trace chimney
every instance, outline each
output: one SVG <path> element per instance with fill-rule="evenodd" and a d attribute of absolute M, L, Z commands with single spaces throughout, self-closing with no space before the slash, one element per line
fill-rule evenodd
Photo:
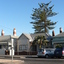
<path fill-rule="evenodd" d="M 62 28 L 60 26 L 60 33 L 62 33 Z"/>
<path fill-rule="evenodd" d="M 52 36 L 55 36 L 55 33 L 53 29 L 52 34 Z"/>
<path fill-rule="evenodd" d="M 16 36 L 16 29 L 14 27 L 13 32 L 13 36 Z"/>
<path fill-rule="evenodd" d="M 4 36 L 4 31 L 2 29 L 1 34 L 1 36 Z"/>

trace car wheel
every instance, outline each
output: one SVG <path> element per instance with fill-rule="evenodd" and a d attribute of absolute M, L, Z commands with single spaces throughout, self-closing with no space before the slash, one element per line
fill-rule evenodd
<path fill-rule="evenodd" d="M 60 58 L 61 58 L 61 56 L 57 57 Z"/>
<path fill-rule="evenodd" d="M 47 58 L 49 58 L 49 55 L 44 56 Z"/>
<path fill-rule="evenodd" d="M 39 59 L 41 56 L 38 56 Z"/>

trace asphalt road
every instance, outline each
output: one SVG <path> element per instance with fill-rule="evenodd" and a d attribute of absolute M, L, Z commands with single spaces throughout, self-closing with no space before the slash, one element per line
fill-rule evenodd
<path fill-rule="evenodd" d="M 27 61 L 25 60 L 23 64 L 64 64 L 64 59 L 43 59 L 42 61 L 38 60 L 38 61 L 33 60 L 35 61 L 29 61 L 31 60 Z"/>
<path fill-rule="evenodd" d="M 35 62 L 32 62 L 28 61 L 30 62 L 25 62 L 22 64 L 64 64 L 64 62 L 51 62 L 53 61 L 47 62 L 48 61 L 44 62 L 41 61 L 40 63 L 39 61 Z"/>

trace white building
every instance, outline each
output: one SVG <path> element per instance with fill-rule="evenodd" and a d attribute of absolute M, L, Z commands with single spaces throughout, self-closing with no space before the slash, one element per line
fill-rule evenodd
<path fill-rule="evenodd" d="M 3 54 L 5 54 L 6 49 L 8 51 L 9 51 L 8 55 L 9 53 L 10 55 L 11 46 L 12 48 L 12 44 L 11 40 L 13 39 L 14 40 L 13 43 L 13 48 L 16 53 L 17 49 L 17 44 L 18 36 L 16 36 L 16 32 L 15 27 L 13 31 L 13 36 L 9 35 L 4 35 L 4 31 L 2 30 L 0 38 L 0 50 L 3 52 L 2 50 L 4 50 L 4 53 L 0 53 L 0 55 Z"/>

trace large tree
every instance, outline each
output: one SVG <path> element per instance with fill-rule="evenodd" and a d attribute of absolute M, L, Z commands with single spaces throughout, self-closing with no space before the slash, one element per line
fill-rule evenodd
<path fill-rule="evenodd" d="M 33 24 L 33 28 L 35 29 L 35 33 L 43 32 L 44 33 L 48 33 L 49 31 L 50 30 L 55 28 L 54 25 L 58 22 L 54 22 L 50 20 L 49 21 L 49 17 L 51 17 L 56 15 L 58 14 L 52 11 L 54 9 L 52 9 L 54 5 L 50 6 L 48 5 L 52 2 L 50 1 L 51 2 L 44 4 L 46 3 L 43 3 L 39 4 L 39 8 L 33 8 L 33 13 L 31 18 L 35 21 L 32 21 L 31 24 Z"/>

